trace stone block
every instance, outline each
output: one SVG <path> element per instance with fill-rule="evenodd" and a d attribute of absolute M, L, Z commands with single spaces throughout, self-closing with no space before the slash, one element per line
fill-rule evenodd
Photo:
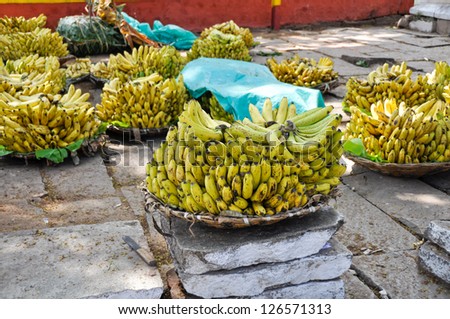
<path fill-rule="evenodd" d="M 438 246 L 428 242 L 420 247 L 419 252 L 419 258 L 421 265 L 425 269 L 437 277 L 450 284 L 450 255 L 444 250 Z"/>
<path fill-rule="evenodd" d="M 0 179 L 2 182 L 3 187 L 0 188 L 0 198 L 2 202 L 7 200 L 16 199 L 23 199 L 27 198 L 30 199 L 35 196 L 39 196 L 40 194 L 45 193 L 45 186 L 40 173 L 39 167 L 32 165 L 28 166 L 22 165 L 12 165 L 8 166 L 0 167 Z"/>
<path fill-rule="evenodd" d="M 267 290 L 261 294 L 251 298 L 254 299 L 343 299 L 345 296 L 344 282 L 340 279 L 334 279 L 336 280 L 320 281 L 314 281 L 298 285 L 289 286 L 272 289 Z"/>
<path fill-rule="evenodd" d="M 252 266 L 238 268 L 230 270 L 215 271 L 198 275 L 179 272 L 179 275 L 185 289 L 188 293 L 205 298 L 217 298 L 240 297 L 256 296 L 261 294 L 266 290 L 272 287 L 278 287 L 288 285 L 297 285 L 312 281 L 324 281 L 337 278 L 350 268 L 352 255 L 345 247 L 334 240 L 331 240 L 327 248 L 322 249 L 316 254 L 298 259 L 277 263 L 264 263 Z"/>
<path fill-rule="evenodd" d="M 413 30 L 422 32 L 427 33 L 431 33 L 436 31 L 436 21 L 434 20 L 414 20 L 409 23 L 409 28 Z"/>
<path fill-rule="evenodd" d="M 426 237 L 433 242 L 445 250 L 450 255 L 450 220 L 438 220 L 436 221 L 432 221 L 429 225 L 425 233 Z"/>
<path fill-rule="evenodd" d="M 31 298 L 36 299 L 59 298 L 63 299 L 94 298 L 160 298 L 163 291 L 163 283 L 156 267 L 147 265 L 123 240 L 121 236 L 128 235 L 144 248 L 148 247 L 143 230 L 138 221 L 125 221 L 91 225 L 86 225 L 7 233 L 0 233 L 0 253 L 2 257 L 0 261 L 0 298 Z"/>
<path fill-rule="evenodd" d="M 163 217 L 162 230 L 171 236 L 167 238 L 171 253 L 177 265 L 177 270 L 191 274 L 200 274 L 216 270 L 231 269 L 263 263 L 271 263 L 288 261 L 315 254 L 320 250 L 343 223 L 343 217 L 331 207 L 326 207 L 302 218 L 292 218 L 271 225 L 229 230 L 212 228 L 199 224 L 193 224 L 177 218 L 172 218 L 169 223 Z"/>
<path fill-rule="evenodd" d="M 437 19 L 436 27 L 436 31 L 438 34 L 445 35 L 449 35 L 450 33 L 450 21 L 448 20 L 441 19 Z"/>

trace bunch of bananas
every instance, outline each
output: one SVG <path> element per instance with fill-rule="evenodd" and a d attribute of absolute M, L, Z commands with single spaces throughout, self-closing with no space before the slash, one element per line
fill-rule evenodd
<path fill-rule="evenodd" d="M 251 33 L 250 29 L 246 28 L 240 27 L 232 20 L 218 24 L 212 26 L 203 30 L 200 35 L 200 38 L 203 39 L 207 38 L 213 30 L 217 30 L 225 34 L 240 35 L 248 48 L 253 47 L 255 45 L 252 33 Z"/>
<path fill-rule="evenodd" d="M 8 60 L 4 61 L 0 57 L 0 74 L 4 74 L 19 73 L 19 74 L 26 73 L 30 73 L 34 71 L 41 73 L 58 70 L 60 68 L 60 64 L 58 58 L 53 56 L 45 57 L 40 56 L 37 54 L 29 55 L 16 60 Z"/>
<path fill-rule="evenodd" d="M 0 74 L 0 93 L 3 92 L 13 96 L 23 95 L 28 96 L 40 93 L 48 93 L 55 94 L 61 91 L 65 85 L 65 79 L 64 70 L 60 69 L 52 70 L 42 73 L 35 71 L 28 73 L 22 73 Z"/>
<path fill-rule="evenodd" d="M 178 117 L 182 110 L 187 97 L 186 89 L 181 76 L 177 79 L 173 78 L 165 79 L 156 72 L 151 75 L 123 83 L 117 78 L 112 80 L 104 86 L 101 96 L 101 104 L 97 104 L 97 114 L 102 121 L 110 123 L 117 121 L 123 126 L 137 128 L 158 128 L 167 126 Z"/>
<path fill-rule="evenodd" d="M 57 32 L 53 32 L 49 29 L 45 28 L 37 28 L 33 31 L 29 32 L 15 32 L 3 34 L 0 34 L 0 58 L 7 60 L 15 60 L 30 55 L 37 54 L 41 56 L 55 56 L 60 57 L 68 55 L 67 44 L 63 43 L 63 39 Z"/>
<path fill-rule="evenodd" d="M 412 70 L 407 68 L 407 64 L 403 62 L 399 65 L 393 65 L 390 69 L 387 63 L 373 71 L 369 73 L 367 79 L 362 80 L 351 77 L 346 84 L 347 88 L 347 92 L 343 100 L 344 107 L 348 110 L 351 106 L 355 106 L 366 111 L 370 111 L 371 104 L 387 99 L 396 99 L 398 102 L 403 101 L 407 106 L 411 107 L 418 104 L 421 104 L 433 97 L 436 89 L 436 84 L 430 83 L 428 76 L 418 76 L 416 80 L 411 79 Z"/>
<path fill-rule="evenodd" d="M 234 59 L 235 60 L 251 61 L 251 57 L 249 53 L 249 50 L 241 35 L 227 34 L 215 29 L 214 29 L 204 38 L 197 38 L 194 42 L 191 49 L 187 55 L 189 60 L 193 60 L 200 57 Z"/>
<path fill-rule="evenodd" d="M 252 119 L 228 123 L 214 120 L 203 110 L 198 102 L 193 100 L 186 105 L 177 125 L 170 128 L 165 140 L 160 147 L 154 152 L 153 159 L 146 167 L 147 177 L 146 182 L 148 190 L 163 202 L 171 206 L 193 213 L 203 213 L 218 214 L 228 211 L 257 216 L 270 215 L 305 206 L 314 194 L 327 194 L 339 184 L 346 167 L 338 163 L 343 151 L 340 139 L 343 133 L 336 129 L 341 120 L 341 116 L 330 114 L 332 107 L 318 108 L 297 115 L 295 104 L 288 105 L 287 99 L 283 99 L 277 110 L 273 110 L 271 101 L 267 99 L 261 112 L 252 104 L 249 109 Z"/>
<path fill-rule="evenodd" d="M 70 79 L 74 79 L 82 77 L 90 74 L 91 66 L 91 60 L 88 58 L 77 58 L 74 62 L 68 65 L 66 71 L 66 77 Z"/>
<path fill-rule="evenodd" d="M 161 48 L 157 48 L 143 45 L 138 48 L 133 48 L 131 54 L 125 51 L 123 54 L 111 55 L 107 64 L 100 62 L 92 70 L 94 77 L 110 79 L 118 78 L 123 82 L 141 77 L 148 76 L 155 72 L 159 73 L 164 78 L 170 78 L 177 77 L 186 63 L 186 59 L 172 46 L 165 46 Z"/>
<path fill-rule="evenodd" d="M 38 28 L 42 28 L 46 25 L 47 17 L 42 14 L 37 17 L 35 17 L 28 19 L 24 18 L 23 16 L 19 17 L 6 17 L 0 18 L 0 34 L 6 34 L 16 32 L 30 32 Z"/>
<path fill-rule="evenodd" d="M 298 86 L 315 87 L 323 83 L 329 82 L 338 78 L 338 73 L 333 70 L 334 63 L 329 57 L 321 57 L 318 62 L 311 58 L 302 58 L 296 53 L 292 58 L 283 60 L 279 63 L 273 58 L 268 59 L 266 63 L 271 71 L 278 80 L 282 82 L 292 84 Z"/>
<path fill-rule="evenodd" d="M 373 156 L 377 156 L 390 163 L 417 163 L 450 161 L 450 122 L 448 118 L 450 114 L 450 105 L 439 99 L 433 98 L 419 105 L 408 107 L 404 101 L 400 102 L 395 99 L 387 99 L 383 102 L 379 101 L 371 105 L 370 115 L 354 106 L 351 107 L 351 119 L 348 124 L 344 139 L 361 138 L 368 154 Z"/>
<path fill-rule="evenodd" d="M 203 108 L 209 111 L 210 114 L 213 119 L 228 122 L 230 123 L 234 121 L 234 115 L 224 110 L 224 109 L 214 95 L 210 94 L 205 94 L 200 98 L 200 102 Z"/>
<path fill-rule="evenodd" d="M 7 150 L 19 153 L 28 153 L 43 149 L 56 148 L 64 148 L 72 143 L 81 139 L 90 139 L 97 133 L 100 123 L 95 117 L 95 110 L 88 101 L 89 93 L 82 94 L 81 90 L 70 86 L 66 94 L 49 94 L 21 95 L 16 98 L 4 92 L 0 94 L 0 145 L 5 146 Z"/>

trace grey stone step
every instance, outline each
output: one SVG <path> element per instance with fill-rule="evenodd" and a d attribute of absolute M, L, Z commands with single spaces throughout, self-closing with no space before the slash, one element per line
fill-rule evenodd
<path fill-rule="evenodd" d="M 293 218 L 271 225 L 230 230 L 218 229 L 198 224 L 193 224 L 177 218 L 170 218 L 171 224 L 166 218 L 162 218 L 162 230 L 172 236 L 167 238 L 172 256 L 177 265 L 177 269 L 185 273 L 198 274 L 216 270 L 231 269 L 263 263 L 280 262 L 288 261 L 315 254 L 320 250 L 343 223 L 343 217 L 331 207 L 327 207 L 314 213 L 301 218 Z"/>
<path fill-rule="evenodd" d="M 431 222 L 426 230 L 425 234 L 427 238 L 445 250 L 450 255 L 450 220 L 437 220 Z"/>
<path fill-rule="evenodd" d="M 83 225 L 70 227 L 50 228 L 40 230 L 0 233 L 0 283 L 0 298 L 153 298 L 160 298 L 163 291 L 163 283 L 156 267 L 150 267 L 122 240 L 122 236 L 129 235 L 144 248 L 148 247 L 142 228 L 138 221 L 122 221 L 91 225 Z"/>
<path fill-rule="evenodd" d="M 419 250 L 419 258 L 421 265 L 428 271 L 437 277 L 450 284 L 450 255 L 444 250 L 440 248 L 440 247 L 429 242 L 426 242 Z"/>
<path fill-rule="evenodd" d="M 289 261 L 277 263 L 265 263 L 253 266 L 243 267 L 230 270 L 217 271 L 196 275 L 186 273 L 178 271 L 184 289 L 189 293 L 204 298 L 249 297 L 259 295 L 271 287 L 290 285 L 297 285 L 312 281 L 324 281 L 337 278 L 350 268 L 352 255 L 345 247 L 334 240 L 331 240 L 328 248 L 322 249 L 319 253 L 309 256 Z"/>

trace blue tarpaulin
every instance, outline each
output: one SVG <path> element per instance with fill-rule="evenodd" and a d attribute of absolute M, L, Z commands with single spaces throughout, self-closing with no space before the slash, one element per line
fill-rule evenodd
<path fill-rule="evenodd" d="M 241 120 L 249 116 L 248 107 L 250 103 L 254 104 L 261 110 L 266 98 L 270 98 L 275 109 L 283 97 L 287 97 L 290 103 L 294 103 L 297 108 L 297 113 L 301 113 L 307 110 L 319 107 L 324 107 L 325 105 L 321 92 L 318 90 L 300 87 L 288 84 L 278 81 L 268 68 L 259 64 L 234 60 L 209 58 L 199 58 L 188 63 L 182 71 L 183 79 L 186 87 L 194 98 L 198 98 L 207 92 L 211 92 L 226 111 L 234 115 L 235 119 Z"/>
<path fill-rule="evenodd" d="M 138 31 L 145 35 L 150 39 L 167 45 L 171 45 L 180 50 L 189 50 L 192 46 L 193 42 L 196 40 L 197 36 L 193 33 L 178 26 L 172 24 L 164 25 L 159 21 L 155 20 L 153 24 L 153 30 L 148 23 L 142 23 L 126 14 L 125 12 L 121 12 L 125 20 L 125 21 Z"/>

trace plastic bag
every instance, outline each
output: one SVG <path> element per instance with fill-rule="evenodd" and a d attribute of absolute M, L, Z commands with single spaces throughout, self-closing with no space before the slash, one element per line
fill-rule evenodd
<path fill-rule="evenodd" d="M 172 24 L 164 25 L 159 21 L 155 20 L 153 24 L 153 30 L 148 23 L 141 23 L 137 20 L 131 17 L 124 12 L 122 14 L 127 23 L 128 23 L 134 28 L 145 35 L 150 39 L 167 45 L 171 45 L 178 49 L 183 50 L 187 50 L 191 48 L 193 43 L 197 37 L 195 34 L 178 26 Z"/>
<path fill-rule="evenodd" d="M 261 110 L 266 98 L 270 98 L 274 107 L 278 107 L 279 103 L 283 97 L 287 97 L 290 103 L 294 103 L 297 108 L 297 113 L 301 113 L 307 110 L 319 107 L 324 107 L 325 105 L 321 92 L 319 90 L 304 88 L 280 82 L 273 75 L 267 67 L 253 63 L 234 60 L 207 58 L 201 58 L 188 63 L 182 71 L 183 79 L 186 86 L 193 98 L 198 98 L 207 92 L 211 92 L 217 99 L 223 108 L 229 113 L 233 114 L 236 120 L 241 120 L 249 116 L 248 107 L 250 103 L 254 104 Z"/>

